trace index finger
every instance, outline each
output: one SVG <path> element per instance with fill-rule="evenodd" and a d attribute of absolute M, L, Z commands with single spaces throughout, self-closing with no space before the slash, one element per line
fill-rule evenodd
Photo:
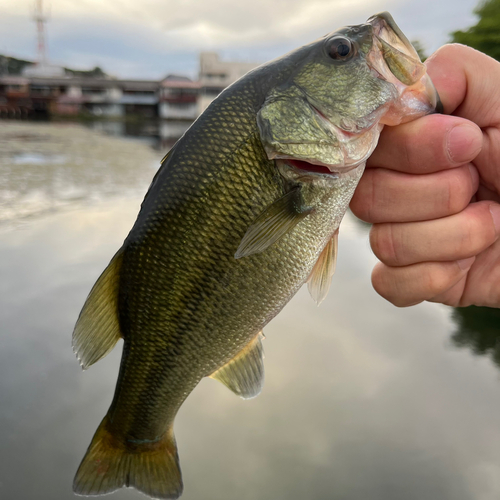
<path fill-rule="evenodd" d="M 434 114 L 394 127 L 386 127 L 382 133 L 377 147 L 367 163 L 368 167 L 380 167 L 407 173 L 420 174 L 430 173 L 452 168 L 470 162 L 481 150 L 483 139 L 482 133 L 479 127 L 473 123 L 458 117 Z"/>
<path fill-rule="evenodd" d="M 498 89 L 498 83 L 500 79 L 500 64 L 494 59 L 472 48 L 458 44 L 449 44 L 438 49 L 425 63 L 429 74 L 440 96 L 446 114 L 452 114 L 471 120 L 481 128 L 498 125 L 500 121 L 500 93 Z"/>
<path fill-rule="evenodd" d="M 443 46 L 426 62 L 429 74 L 441 97 L 445 112 L 473 121 L 483 130 L 483 147 L 474 162 L 480 173 L 482 181 L 490 190 L 500 193 L 500 88 L 498 83 L 500 79 L 500 63 L 494 59 L 469 47 L 457 44 Z"/>

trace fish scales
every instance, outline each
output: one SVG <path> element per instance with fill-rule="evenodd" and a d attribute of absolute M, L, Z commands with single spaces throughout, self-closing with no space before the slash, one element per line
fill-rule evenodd
<path fill-rule="evenodd" d="M 163 434 L 183 401 L 178 394 L 188 394 L 202 377 L 209 375 L 239 352 L 281 308 L 282 303 L 295 293 L 304 281 L 321 249 L 320 242 L 330 237 L 333 220 L 328 211 L 318 207 L 315 220 L 281 241 L 268 252 L 235 261 L 233 256 L 247 228 L 261 211 L 284 194 L 283 182 L 276 182 L 275 164 L 268 160 L 260 142 L 251 103 L 257 101 L 259 88 L 242 92 L 249 97 L 248 113 L 239 112 L 240 128 L 230 128 L 235 114 L 233 100 L 239 99 L 239 89 L 236 85 L 226 104 L 211 108 L 199 121 L 196 141 L 188 140 L 173 151 L 157 180 L 159 191 L 150 207 L 146 205 L 126 243 L 127 248 L 122 267 L 121 305 L 131 316 L 122 318 L 125 342 L 132 345 L 124 356 L 119 384 L 142 395 L 136 400 L 131 400 L 128 391 L 123 401 L 117 396 L 111 407 L 112 421 L 121 429 L 131 429 L 135 439 L 146 439 Z M 159 354 L 151 360 L 147 377 L 136 371 L 136 365 L 143 369 L 144 359 L 151 359 L 151 349 Z M 176 359 L 174 365 L 166 371 L 163 360 Z M 225 130 L 223 138 L 214 138 L 214 131 Z M 220 154 L 220 143 L 231 153 Z M 321 223 L 316 220 L 324 213 Z"/>
<path fill-rule="evenodd" d="M 341 29 L 251 72 L 223 92 L 198 119 L 164 159 L 143 202 L 137 220 L 124 243 L 92 289 L 75 326 L 73 344 L 84 369 L 106 355 L 121 336 L 125 342 L 115 394 L 109 410 L 95 434 L 74 480 L 74 492 L 87 495 L 105 494 L 130 485 L 154 498 L 177 498 L 183 489 L 173 428 L 174 419 L 180 406 L 203 377 L 212 376 L 246 399 L 259 394 L 264 377 L 261 331 L 308 279 L 312 296 L 318 303 L 325 297 L 335 267 L 338 227 L 384 124 L 396 124 L 435 110 L 437 96 L 415 52 L 387 12 L 371 18 L 366 24 Z M 388 45 L 387 40 L 396 40 L 399 52 Z"/>

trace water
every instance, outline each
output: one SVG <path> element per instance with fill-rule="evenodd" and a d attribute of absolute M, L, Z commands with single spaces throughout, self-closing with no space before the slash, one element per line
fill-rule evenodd
<path fill-rule="evenodd" d="M 459 312 L 432 303 L 399 310 L 376 295 L 368 281 L 375 259 L 369 248 L 366 227 L 348 215 L 341 228 L 337 270 L 330 294 L 318 309 L 304 288 L 266 329 L 266 383 L 261 396 L 244 402 L 215 380 L 204 379 L 181 408 L 175 427 L 185 485 L 184 500 L 293 500 L 297 499 L 332 500 L 497 500 L 500 494 L 500 394 L 497 311 L 471 310 Z M 72 478 L 96 428 L 111 401 L 118 371 L 121 346 L 83 374 L 69 344 L 72 328 L 89 289 L 130 229 L 145 191 L 164 153 L 137 141 L 103 135 L 78 126 L 0 122 L 0 499 L 74 499 L 71 489 Z M 124 499 L 145 498 L 133 490 L 121 490 L 109 498 Z"/>

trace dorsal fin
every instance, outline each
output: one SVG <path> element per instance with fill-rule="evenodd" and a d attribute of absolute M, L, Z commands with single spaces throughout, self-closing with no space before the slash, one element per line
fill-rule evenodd
<path fill-rule="evenodd" d="M 338 248 L 338 228 L 325 247 L 319 257 L 308 279 L 308 289 L 312 297 L 318 305 L 322 302 L 327 295 L 331 284 L 331 280 L 335 271 Z"/>
<path fill-rule="evenodd" d="M 240 396 L 244 399 L 249 399 L 257 396 L 261 392 L 264 381 L 264 366 L 263 362 L 264 356 L 262 344 L 263 335 L 260 331 L 249 344 L 232 359 L 218 370 L 213 373 L 210 377 L 221 382 L 236 394 Z"/>
<path fill-rule="evenodd" d="M 113 348 L 121 336 L 118 315 L 118 298 L 119 276 L 123 254 L 122 248 L 114 256 L 93 287 L 86 300 L 75 326 L 73 334 L 73 349 L 84 370 L 108 354 Z"/>

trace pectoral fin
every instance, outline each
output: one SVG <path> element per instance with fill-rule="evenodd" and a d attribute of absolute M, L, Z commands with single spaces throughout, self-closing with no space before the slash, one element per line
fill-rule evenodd
<path fill-rule="evenodd" d="M 301 187 L 296 187 L 284 196 L 276 201 L 263 212 L 248 229 L 241 242 L 235 254 L 236 259 L 256 253 L 260 253 L 277 241 L 290 231 L 304 218 L 314 210 L 310 207 L 304 206 L 301 194 Z"/>
<path fill-rule="evenodd" d="M 209 377 L 221 382 L 236 394 L 245 399 L 249 399 L 257 396 L 261 392 L 264 381 L 264 363 L 263 365 L 264 354 L 262 344 L 263 333 L 259 332 L 255 338 L 239 353 L 227 363 Z"/>
<path fill-rule="evenodd" d="M 337 230 L 327 244 L 320 255 L 314 267 L 308 280 L 308 289 L 312 297 L 318 305 L 322 302 L 328 293 L 331 284 L 331 280 L 335 271 L 338 248 L 338 228 Z"/>
<path fill-rule="evenodd" d="M 84 370 L 108 354 L 113 348 L 121 336 L 118 315 L 118 297 L 119 275 L 123 255 L 120 249 L 115 255 L 107 267 L 96 282 L 88 296 L 75 326 L 73 334 L 73 349 Z"/>

